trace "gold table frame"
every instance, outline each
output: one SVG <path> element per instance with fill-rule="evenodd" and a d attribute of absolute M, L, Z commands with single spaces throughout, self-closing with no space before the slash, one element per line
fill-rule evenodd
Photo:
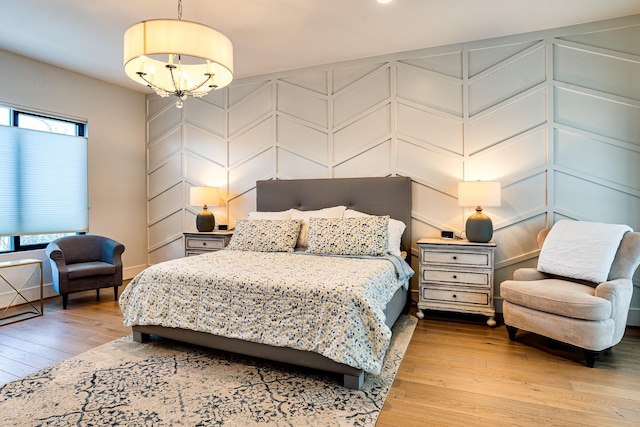
<path fill-rule="evenodd" d="M 3 262 L 0 262 L 0 277 L 15 293 L 11 301 L 0 313 L 0 326 L 6 325 L 31 318 L 42 316 L 44 315 L 43 280 L 43 264 L 42 260 L 36 259 L 21 259 Z M 2 274 L 1 270 L 8 268 L 23 266 L 31 265 L 35 266 L 29 275 L 20 286 L 12 283 Z M 26 298 L 23 294 L 24 287 L 31 279 L 37 271 L 39 271 L 40 281 L 40 291 L 39 308 Z M 9 315 L 6 314 L 11 308 L 15 308 L 14 304 L 19 297 L 27 304 L 21 303 L 17 306 L 28 306 L 26 311 L 21 312 Z"/>

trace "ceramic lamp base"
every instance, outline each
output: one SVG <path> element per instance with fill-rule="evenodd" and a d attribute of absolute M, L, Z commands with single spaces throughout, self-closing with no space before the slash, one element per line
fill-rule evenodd
<path fill-rule="evenodd" d="M 465 230 L 467 240 L 478 243 L 486 243 L 490 241 L 493 235 L 493 225 L 491 219 L 480 210 L 476 209 L 476 213 L 472 214 L 467 220 Z"/>
<path fill-rule="evenodd" d="M 214 230 L 215 226 L 215 218 L 213 214 L 205 207 L 196 217 L 196 227 L 199 232 L 210 232 Z"/>

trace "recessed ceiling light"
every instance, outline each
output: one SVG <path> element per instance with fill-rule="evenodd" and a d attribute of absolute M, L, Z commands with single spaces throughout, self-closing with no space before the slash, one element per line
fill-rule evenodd
<path fill-rule="evenodd" d="M 389 3 L 393 0 L 377 0 L 377 2 L 382 4 L 387 3 Z"/>

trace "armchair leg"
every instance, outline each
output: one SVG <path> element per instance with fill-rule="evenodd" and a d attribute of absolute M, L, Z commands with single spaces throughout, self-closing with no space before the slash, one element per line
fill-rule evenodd
<path fill-rule="evenodd" d="M 512 326 L 506 325 L 505 325 L 507 330 L 510 341 L 515 341 L 516 337 L 516 334 L 518 330 L 518 328 Z"/>
<path fill-rule="evenodd" d="M 114 298 L 115 296 L 114 300 L 117 301 L 118 301 L 118 286 L 114 286 Z"/>
<path fill-rule="evenodd" d="M 99 293 L 100 295 L 100 290 L 98 287 L 96 290 L 96 299 L 98 302 L 100 298 Z"/>
<path fill-rule="evenodd" d="M 593 368 L 598 357 L 600 352 L 596 351 L 588 350 L 584 349 L 586 350 L 583 350 L 585 356 L 586 362 L 586 366 L 590 368 Z"/>
<path fill-rule="evenodd" d="M 63 308 L 64 309 L 66 310 L 67 306 L 68 296 L 68 294 L 62 294 Z"/>

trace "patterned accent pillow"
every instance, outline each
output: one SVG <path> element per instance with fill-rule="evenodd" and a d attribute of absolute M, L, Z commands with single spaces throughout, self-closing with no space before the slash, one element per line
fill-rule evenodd
<path fill-rule="evenodd" d="M 382 256 L 387 254 L 387 240 L 389 216 L 371 216 L 367 217 L 331 219 L 321 218 L 309 218 L 309 226 L 308 247 L 307 252 L 311 253 L 341 255 L 361 255 Z"/>
<path fill-rule="evenodd" d="M 401 251 L 402 236 L 406 228 L 406 224 L 404 222 L 391 218 L 390 217 L 388 228 L 388 252 L 393 255 L 399 256 L 404 258 Z M 371 215 L 350 209 L 347 209 L 344 213 L 343 217 L 345 218 L 366 217 Z"/>
<path fill-rule="evenodd" d="M 343 214 L 346 209 L 346 206 L 339 205 L 334 207 L 324 208 L 319 210 L 303 211 L 295 209 L 291 209 L 291 219 L 302 219 L 303 221 L 298 239 L 297 246 L 300 248 L 306 248 L 308 245 L 309 218 L 342 218 Z"/>
<path fill-rule="evenodd" d="M 245 219 L 236 221 L 234 233 L 226 249 L 262 252 L 293 252 L 297 241 L 302 220 L 248 220 Z"/>

